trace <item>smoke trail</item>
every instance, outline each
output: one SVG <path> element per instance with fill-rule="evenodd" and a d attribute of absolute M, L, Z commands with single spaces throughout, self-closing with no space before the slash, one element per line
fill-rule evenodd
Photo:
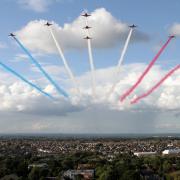
<path fill-rule="evenodd" d="M 55 100 L 54 97 L 53 97 L 49 94 L 44 91 L 40 88 L 34 84 L 30 82 L 22 76 L 12 69 L 1 62 L 0 63 L 0 64 L 3 68 L 17 77 L 26 83 L 30 86 L 38 91 L 47 97 L 53 99 L 51 100 Z"/>
<path fill-rule="evenodd" d="M 135 104 L 136 103 L 140 100 L 148 96 L 159 87 L 162 83 L 176 71 L 179 69 L 180 69 L 180 65 L 177 65 L 177 66 L 166 74 L 159 82 L 148 91 L 140 96 L 139 96 L 133 100 L 132 99 L 131 104 Z"/>
<path fill-rule="evenodd" d="M 34 57 L 33 59 L 33 56 L 31 54 L 23 45 L 16 37 L 13 37 L 14 39 L 17 43 L 29 57 L 33 64 L 34 63 L 42 73 L 50 82 L 56 89 L 59 93 L 61 95 L 62 95 L 67 98 L 69 97 L 67 93 L 56 84 L 56 83 L 48 74 L 42 67 Z"/>
<path fill-rule="evenodd" d="M 91 69 L 92 79 L 92 89 L 93 97 L 97 96 L 96 95 L 96 83 L 95 72 L 95 68 L 93 60 L 92 51 L 91 44 L 91 40 L 89 39 L 86 41 L 88 42 L 88 46 L 89 60 Z"/>
<path fill-rule="evenodd" d="M 92 81 L 91 79 L 92 83 L 92 94 L 94 98 L 96 95 L 96 84 L 95 69 L 93 57 L 92 50 L 91 39 L 89 39 L 91 38 L 87 39 L 88 48 L 89 60 L 91 71 L 91 77 Z M 90 37 L 89 29 L 87 29 L 87 37 Z M 86 17 L 86 26 L 88 26 L 88 22 Z"/>
<path fill-rule="evenodd" d="M 145 70 L 142 74 L 138 79 L 136 83 L 127 91 L 120 97 L 121 102 L 134 91 L 134 90 L 141 82 L 145 76 L 149 71 L 157 60 L 159 56 L 160 56 L 163 51 L 167 46 L 171 40 L 172 40 L 173 36 L 170 36 L 167 41 L 162 47 L 157 54 L 153 59 Z"/>
<path fill-rule="evenodd" d="M 123 62 L 124 58 L 125 55 L 129 44 L 130 40 L 133 30 L 133 28 L 130 28 L 130 30 L 124 46 L 119 60 L 116 70 L 114 78 L 115 76 L 116 78 L 120 70 L 120 68 Z M 107 95 L 107 98 L 109 98 L 115 89 L 118 83 L 116 80 L 115 82 L 112 86 L 110 90 Z"/>
<path fill-rule="evenodd" d="M 63 62 L 65 68 L 67 72 L 67 73 L 72 81 L 77 91 L 77 93 L 79 93 L 80 95 L 80 91 L 78 87 L 76 79 L 71 70 L 68 64 L 63 52 L 61 47 L 56 38 L 51 27 L 52 26 L 49 26 L 50 32 L 55 44 L 61 58 Z"/>

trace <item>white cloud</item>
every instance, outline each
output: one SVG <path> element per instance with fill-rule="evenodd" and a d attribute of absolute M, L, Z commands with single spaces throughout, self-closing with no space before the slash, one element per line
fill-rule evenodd
<path fill-rule="evenodd" d="M 29 58 L 28 55 L 21 53 L 17 53 L 19 54 L 16 54 L 14 58 L 11 62 L 20 62 L 26 60 L 30 59 Z M 44 57 L 44 54 L 40 53 L 32 53 L 32 56 L 35 58 Z"/>
<path fill-rule="evenodd" d="M 124 22 L 119 21 L 114 17 L 104 8 L 100 8 L 95 10 L 89 18 L 89 25 L 93 27 L 90 31 L 90 33 L 93 38 L 92 43 L 94 48 L 110 48 L 116 45 L 124 40 L 129 30 L 128 24 Z M 22 40 L 25 45 L 32 50 L 47 53 L 53 53 L 57 52 L 57 51 L 48 29 L 44 24 L 46 23 L 46 20 L 36 20 L 28 23 L 27 25 L 17 32 L 18 37 Z M 86 42 L 83 38 L 86 36 L 84 30 L 82 29 L 85 25 L 85 21 L 83 17 L 79 15 L 79 17 L 75 19 L 72 23 L 67 23 L 63 25 L 63 27 L 54 22 L 51 23 L 55 24 L 52 26 L 58 40 L 63 47 L 63 48 L 67 50 L 72 49 L 80 49 L 86 47 Z M 148 36 L 145 34 L 136 30 L 132 38 L 133 41 L 144 41 L 148 40 Z"/>
<path fill-rule="evenodd" d="M 18 3 L 24 8 L 33 10 L 37 12 L 43 12 L 47 10 L 49 5 L 53 4 L 51 3 L 58 1 L 56 0 L 18 0 Z"/>
<path fill-rule="evenodd" d="M 175 23 L 170 27 L 169 32 L 170 30 L 170 34 L 172 34 L 176 36 L 180 36 L 180 23 Z"/>
<path fill-rule="evenodd" d="M 135 92 L 131 95 L 129 100 L 122 104 L 119 101 L 119 96 L 126 90 L 136 81 L 140 74 L 145 68 L 145 64 L 131 64 L 125 66 L 119 75 L 120 80 L 115 91 L 112 95 L 110 100 L 106 99 L 106 94 L 110 88 L 114 79 L 114 67 L 104 69 L 100 69 L 96 71 L 97 82 L 97 96 L 95 101 L 91 96 L 90 77 L 90 71 L 81 76 L 77 77 L 80 87 L 83 96 L 79 99 L 76 94 L 72 94 L 73 89 L 66 89 L 71 92 L 72 98 L 70 101 L 64 100 L 61 98 L 55 103 L 50 101 L 46 98 L 41 95 L 34 90 L 19 81 L 15 82 L 12 81 L 11 84 L 4 84 L 0 85 L 0 103 L 1 101 L 0 109 L 3 110 L 10 109 L 15 110 L 20 109 L 17 107 L 23 107 L 28 111 L 34 111 L 38 111 L 39 107 L 42 112 L 44 107 L 45 109 L 44 111 L 53 109 L 53 112 L 57 111 L 61 113 L 60 109 L 65 107 L 66 110 L 71 112 L 71 109 L 85 108 L 89 106 L 97 106 L 97 105 L 106 107 L 109 109 L 125 110 L 129 109 L 134 110 L 148 108 L 150 109 L 157 108 L 162 110 L 167 109 L 171 110 L 174 109 L 178 109 L 180 106 L 180 97 L 179 93 L 180 89 L 180 84 L 178 80 L 180 73 L 178 70 L 171 78 L 167 79 L 161 87 L 148 97 L 141 101 L 139 104 L 130 106 L 128 101 L 135 96 L 139 95 L 145 92 L 162 77 L 167 72 L 161 69 L 161 67 L 156 65 L 140 85 Z M 53 65 L 48 68 L 51 72 L 54 72 L 54 76 L 59 76 L 58 71 Z M 51 86 L 47 84 L 44 90 L 48 90 L 50 92 L 55 92 Z M 32 82 L 41 83 L 37 80 Z"/>
<path fill-rule="evenodd" d="M 55 65 L 51 65 L 47 64 L 43 66 L 45 67 L 44 68 L 48 73 L 49 74 L 50 74 L 54 76 L 59 76 L 60 75 L 67 78 L 66 72 L 65 68 L 60 66 Z M 35 66 L 33 66 L 32 69 L 32 71 L 37 72 L 39 72 L 39 69 Z"/>
<path fill-rule="evenodd" d="M 7 45 L 5 43 L 1 42 L 0 43 L 0 49 L 8 48 L 7 47 Z"/>
<path fill-rule="evenodd" d="M 175 123 L 179 119 L 180 109 L 180 84 L 179 80 L 180 72 L 178 71 L 166 81 L 163 84 L 159 89 L 136 105 L 129 105 L 129 101 L 136 95 L 140 95 L 146 91 L 162 77 L 167 71 L 156 65 L 132 95 L 122 105 L 119 101 L 119 96 L 133 84 L 147 65 L 143 64 L 131 64 L 124 66 L 119 76 L 120 81 L 110 100 L 106 100 L 106 94 L 111 86 L 114 79 L 114 67 L 97 70 L 96 74 L 97 80 L 97 93 L 96 100 L 93 99 L 91 95 L 90 80 L 90 71 L 81 76 L 77 79 L 81 86 L 82 96 L 80 100 L 73 91 L 69 89 L 66 90 L 72 95 L 71 100 L 67 100 L 61 97 L 58 98 L 56 102 L 50 100 L 20 81 L 13 79 L 8 75 L 0 71 L 0 97 L 0 132 L 8 131 L 19 132 L 85 132 L 93 133 L 94 132 L 143 132 L 168 131 L 168 127 L 166 124 Z M 52 86 L 47 83 L 44 90 L 56 96 L 57 95 Z M 57 77 L 56 68 L 52 67 L 50 69 Z M 10 120 L 16 126 L 9 127 Z M 5 81 L 1 80 L 9 78 L 9 82 Z M 33 80 L 37 84 L 40 84 L 37 80 Z M 164 125 L 167 129 L 163 129 Z M 178 125 L 177 131 L 180 129 Z M 172 127 L 169 127 L 172 131 Z"/>

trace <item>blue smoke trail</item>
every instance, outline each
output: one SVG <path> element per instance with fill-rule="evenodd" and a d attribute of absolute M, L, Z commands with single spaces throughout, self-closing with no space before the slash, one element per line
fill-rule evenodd
<path fill-rule="evenodd" d="M 42 88 L 40 88 L 34 84 L 25 79 L 25 78 L 16 72 L 12 69 L 1 62 L 0 63 L 0 64 L 3 68 L 17 77 L 26 83 L 40 92 L 46 96 L 52 99 L 53 100 L 55 100 L 54 97 L 53 97 L 49 94 L 45 92 L 42 90 L 40 89 Z"/>
<path fill-rule="evenodd" d="M 42 67 L 34 57 L 33 59 L 33 56 L 31 54 L 23 45 L 16 37 L 13 37 L 14 39 L 18 44 L 24 51 L 29 57 L 33 64 L 34 63 L 36 65 L 43 74 L 52 84 L 60 94 L 67 98 L 70 96 L 64 91 L 64 90 L 59 87 L 56 83 L 48 74 Z"/>

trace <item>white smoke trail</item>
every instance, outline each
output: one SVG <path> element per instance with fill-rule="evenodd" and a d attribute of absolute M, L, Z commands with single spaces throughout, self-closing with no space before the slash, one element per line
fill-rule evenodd
<path fill-rule="evenodd" d="M 96 82 L 95 69 L 93 57 L 92 50 L 91 39 L 87 39 L 88 49 L 89 58 L 89 62 L 91 70 L 91 75 L 92 83 L 91 81 L 92 85 L 92 96 L 95 97 L 96 95 Z M 87 29 L 87 37 L 90 37 L 89 29 Z M 86 26 L 89 27 L 88 24 L 87 17 L 86 20 Z"/>
<path fill-rule="evenodd" d="M 50 32 L 55 44 L 61 58 L 63 62 L 65 68 L 67 72 L 67 73 L 72 81 L 74 85 L 74 87 L 75 87 L 78 94 L 80 95 L 81 94 L 80 92 L 80 88 L 79 90 L 78 84 L 75 77 L 72 72 L 68 64 L 63 52 L 61 47 L 55 36 L 51 27 L 52 26 L 49 26 Z"/>
<path fill-rule="evenodd" d="M 95 72 L 95 68 L 93 60 L 92 51 L 91 45 L 91 41 L 89 38 L 87 41 L 88 43 L 89 60 L 91 69 L 92 77 L 92 89 L 93 97 L 97 96 L 96 95 L 96 83 Z"/>
<path fill-rule="evenodd" d="M 114 77 L 117 78 L 120 71 L 120 67 L 122 66 L 124 59 L 124 57 L 126 53 L 130 40 L 131 36 L 132 36 L 133 28 L 130 28 L 130 30 L 124 46 L 119 60 L 118 64 L 116 68 L 116 71 Z M 109 98 L 114 91 L 118 83 L 118 80 L 116 79 L 110 90 L 107 95 L 107 99 L 109 99 Z"/>

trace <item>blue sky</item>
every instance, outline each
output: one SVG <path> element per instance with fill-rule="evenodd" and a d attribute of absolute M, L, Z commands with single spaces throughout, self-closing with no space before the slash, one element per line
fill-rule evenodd
<path fill-rule="evenodd" d="M 180 88 L 178 72 L 171 78 L 157 91 L 139 104 L 132 107 L 127 103 L 121 105 L 118 100 L 120 93 L 126 90 L 137 79 L 139 75 L 154 56 L 158 50 L 168 38 L 170 30 L 179 36 L 173 39 L 167 48 L 161 56 L 147 78 L 134 93 L 131 97 L 136 96 L 146 91 L 156 82 L 170 69 L 179 63 L 180 55 L 179 51 L 180 43 L 180 18 L 179 14 L 180 0 L 170 0 L 102 0 L 1 0 L 0 5 L 0 20 L 1 24 L 0 37 L 0 60 L 16 70 L 24 76 L 42 87 L 49 92 L 56 95 L 53 89 L 44 80 L 40 74 L 30 63 L 20 47 L 7 35 L 11 32 L 15 32 L 20 39 L 52 76 L 61 85 L 71 94 L 74 95 L 73 89 L 57 53 L 55 46 L 52 43 L 49 32 L 45 30 L 41 31 L 43 20 L 55 23 L 54 28 L 57 32 L 58 40 L 62 41 L 68 62 L 78 81 L 84 94 L 81 100 L 77 100 L 75 95 L 69 103 L 64 99 L 55 103 L 48 100 L 32 90 L 27 88 L 27 86 L 0 69 L 0 132 L 63 132 L 67 133 L 86 132 L 116 133 L 121 132 L 140 132 L 144 133 L 149 132 L 179 132 L 180 126 L 178 121 L 180 114 L 179 110 L 180 104 L 180 98 L 179 94 Z M 95 103 L 91 98 L 90 77 L 87 47 L 83 45 L 80 39 L 84 37 L 78 25 L 80 16 L 84 9 L 93 14 L 89 23 L 95 22 L 90 32 L 94 30 L 92 42 L 93 53 L 95 65 L 97 69 L 97 82 L 98 90 L 97 95 L 98 99 Z M 135 24 L 139 27 L 133 33 L 124 62 L 124 66 L 119 77 L 120 82 L 110 101 L 102 99 L 103 94 L 111 85 L 115 78 L 113 73 L 114 67 L 118 62 L 119 57 L 126 38 L 129 31 L 128 25 Z M 97 22 L 98 16 L 106 25 L 101 27 L 97 26 L 102 22 Z M 125 29 L 115 33 L 117 27 Z M 13 127 L 8 127 L 11 122 Z M 145 118 L 147 124 L 143 124 Z M 68 25 L 69 29 L 63 25 Z M 100 43 L 95 39 L 100 39 Z M 78 29 L 74 31 L 74 27 Z M 108 27 L 109 24 L 113 26 Z"/>
<path fill-rule="evenodd" d="M 2 58 L 7 60 L 13 58 L 14 54 L 22 51 L 13 47 L 11 39 L 7 37 L 7 33 L 19 30 L 30 21 L 38 19 L 53 20 L 63 27 L 63 24 L 68 22 L 70 23 L 79 16 L 84 9 L 88 9 L 89 12 L 93 11 L 98 8 L 104 7 L 108 11 L 116 18 L 123 22 L 131 24 L 133 23 L 137 24 L 139 30 L 147 34 L 150 38 L 149 42 L 141 42 L 130 45 L 126 58 L 126 63 L 137 62 L 148 62 L 155 55 L 154 47 L 166 41 L 168 34 L 168 29 L 174 22 L 178 22 L 179 15 L 178 10 L 180 3 L 178 0 L 171 2 L 167 0 L 159 0 L 155 2 L 139 0 L 134 1 L 126 0 L 115 1 L 101 0 L 83 1 L 79 0 L 73 1 L 74 0 L 65 1 L 61 0 L 58 2 L 50 4 L 46 11 L 42 12 L 38 12 L 25 8 L 16 1 L 10 0 L 1 0 L 1 7 L 0 15 L 1 23 L 1 34 L 0 41 L 4 42 L 8 44 L 8 49 L 1 50 Z M 96 67 L 98 68 L 110 66 L 116 64 L 120 53 L 120 45 L 124 42 L 120 42 L 118 46 L 109 49 L 98 51 L 94 50 L 96 63 Z M 80 53 L 76 51 L 77 52 L 68 52 L 67 55 L 71 65 L 77 73 L 87 70 L 88 66 L 83 60 L 87 55 L 85 51 Z M 165 53 L 159 59 L 163 61 L 168 59 L 168 61 L 172 60 L 172 62 L 167 62 L 170 66 L 175 65 L 179 58 L 180 57 L 177 46 L 180 45 L 179 40 L 175 39 Z M 78 64 L 82 66 L 82 68 L 78 68 L 77 63 L 74 63 L 74 59 L 78 61 Z M 81 59 L 79 62 L 78 59 Z"/>

